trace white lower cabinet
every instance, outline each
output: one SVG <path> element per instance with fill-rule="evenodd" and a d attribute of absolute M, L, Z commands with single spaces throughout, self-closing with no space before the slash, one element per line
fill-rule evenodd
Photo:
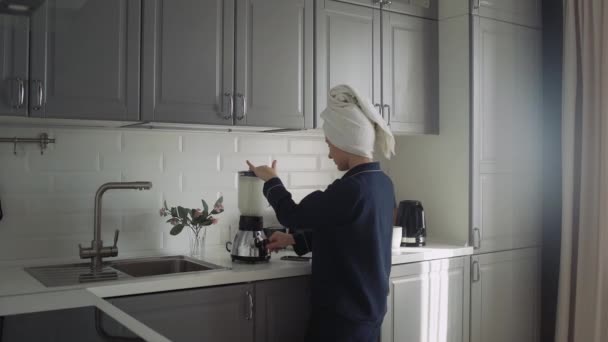
<path fill-rule="evenodd" d="M 469 267 L 468 258 L 461 257 L 457 258 L 428 261 L 412 264 L 396 265 L 391 269 L 390 289 L 387 312 L 381 329 L 381 342 L 461 342 L 468 341 L 469 277 Z"/>
<path fill-rule="evenodd" d="M 539 341 L 539 317 L 540 255 L 540 248 L 535 248 L 524 249 L 478 255 L 472 256 L 471 270 L 472 274 L 471 291 L 471 342 L 530 342 Z"/>

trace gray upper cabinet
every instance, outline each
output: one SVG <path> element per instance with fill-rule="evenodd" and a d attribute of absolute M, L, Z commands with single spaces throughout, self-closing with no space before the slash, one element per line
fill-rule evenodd
<path fill-rule="evenodd" d="M 18 16 L 0 15 L 0 115 L 15 116 L 27 116 L 28 62 L 28 53 L 29 21 L 26 17 Z"/>
<path fill-rule="evenodd" d="M 143 2 L 143 16 L 142 79 L 142 120 L 147 121 L 232 125 L 232 112 L 234 68 L 234 0 L 215 0 L 211 1 L 189 0 L 151 0 Z"/>
<path fill-rule="evenodd" d="M 394 133 L 415 134 L 438 134 L 438 21 L 391 12 L 375 7 L 361 6 L 328 0 L 324 0 L 318 8 L 317 19 L 317 112 L 321 113 L 326 107 L 328 90 L 333 86 L 344 83 L 352 86 L 371 101 L 390 126 Z M 321 126 L 320 119 L 317 126 Z"/>
<path fill-rule="evenodd" d="M 255 300 L 256 304 L 255 309 L 255 333 L 257 342 L 280 342 L 284 341 L 297 342 L 304 342 L 307 330 L 310 313 L 310 276 L 303 276 L 274 280 L 257 282 L 255 285 Z"/>
<path fill-rule="evenodd" d="M 237 0 L 236 50 L 235 121 L 237 125 L 288 128 L 305 128 L 313 126 L 313 56 L 314 6 L 313 0 Z"/>
<path fill-rule="evenodd" d="M 343 2 L 372 7 L 378 7 L 382 3 L 383 10 L 426 18 L 437 19 L 438 13 L 438 0 L 337 0 Z"/>
<path fill-rule="evenodd" d="M 254 326 L 254 300 L 253 285 L 245 284 L 160 293 L 134 296 L 113 298 L 108 300 L 114 305 L 160 334 L 173 341 L 197 341 L 252 342 Z"/>
<path fill-rule="evenodd" d="M 317 114 L 321 113 L 327 105 L 327 96 L 329 89 L 340 84 L 347 84 L 352 86 L 376 105 L 381 107 L 380 48 L 380 11 L 376 9 L 329 0 L 318 1 L 316 49 L 317 67 L 316 73 L 317 95 Z M 317 127 L 323 125 L 318 118 Z"/>
<path fill-rule="evenodd" d="M 383 91 L 384 115 L 393 132 L 434 134 L 438 133 L 439 76 L 438 63 L 438 26 L 436 21 L 395 13 L 383 12 L 384 29 L 383 40 L 384 49 L 383 60 Z"/>
<path fill-rule="evenodd" d="M 81 119 L 126 120 L 139 120 L 140 53 L 141 5 L 140 0 L 86 0 L 80 1 L 58 0 L 48 0 L 33 14 L 31 25 L 30 115 L 37 117 Z"/>
<path fill-rule="evenodd" d="M 539 28 L 542 26 L 541 0 L 473 0 L 473 13 L 483 17 L 490 18 L 512 23 Z"/>

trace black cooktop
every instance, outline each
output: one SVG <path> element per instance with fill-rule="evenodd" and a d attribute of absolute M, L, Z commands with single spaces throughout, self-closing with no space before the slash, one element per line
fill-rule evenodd
<path fill-rule="evenodd" d="M 91 306 L 77 308 L 56 310 L 4 316 L 0 318 L 0 342 L 26 341 L 65 342 L 78 341 L 97 342 L 95 341 L 105 342 L 109 341 L 126 342 L 144 341 L 143 339 L 96 307 Z"/>

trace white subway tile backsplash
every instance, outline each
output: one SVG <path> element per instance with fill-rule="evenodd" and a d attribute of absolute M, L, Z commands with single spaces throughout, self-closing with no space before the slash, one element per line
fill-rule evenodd
<path fill-rule="evenodd" d="M 54 182 L 53 191 L 56 193 L 64 193 L 87 194 L 94 195 L 97 189 L 104 183 L 121 181 L 121 172 L 117 171 L 103 171 L 101 172 L 93 172 L 85 173 L 71 172 L 57 173 L 53 175 Z"/>
<path fill-rule="evenodd" d="M 257 136 L 244 136 L 238 139 L 238 152 L 243 153 L 257 154 L 264 153 L 287 153 L 288 149 L 288 143 L 287 138 L 281 137 L 273 138 L 269 138 Z"/>
<path fill-rule="evenodd" d="M 122 137 L 122 152 L 131 155 L 135 155 L 147 153 L 162 152 L 167 154 L 172 153 L 180 152 L 180 146 L 181 136 L 177 134 L 162 132 L 142 132 L 126 131 Z"/>
<path fill-rule="evenodd" d="M 33 153 L 29 153 L 29 169 L 34 172 L 57 171 L 97 171 L 100 169 L 99 160 L 99 153 L 95 151 L 77 149 L 57 150 L 48 152 L 42 155 Z"/>
<path fill-rule="evenodd" d="M 289 186 L 294 187 L 320 187 L 325 186 L 333 182 L 336 178 L 333 173 L 325 172 L 292 172 L 290 175 L 290 179 Z"/>
<path fill-rule="evenodd" d="M 58 140 L 41 157 L 37 146 L 20 147 L 18 156 L 13 156 L 10 144 L 0 146 L 0 191 L 5 217 L 0 224 L 0 261 L 23 258 L 77 256 L 77 243 L 89 244 L 93 234 L 93 208 L 95 191 L 103 183 L 113 181 L 152 181 L 153 189 L 146 191 L 123 190 L 109 191 L 103 196 L 102 219 L 103 239 L 110 244 L 115 229 L 120 229 L 119 250 L 123 252 L 150 250 L 188 250 L 188 237 L 185 231 L 179 236 L 169 236 L 170 227 L 158 213 L 164 199 L 172 206 L 179 205 L 194 208 L 202 208 L 201 197 L 211 206 L 220 194 L 224 196 L 225 212 L 217 216 L 219 224 L 208 228 L 207 246 L 216 246 L 230 240 L 238 227 L 237 171 L 247 170 L 246 159 L 257 165 L 269 165 L 272 157 L 278 160 L 279 175 L 292 192 L 296 202 L 315 189 L 324 189 L 336 176 L 335 167 L 326 161 L 327 147 L 322 138 L 273 136 L 250 134 L 208 133 L 172 131 L 141 131 L 129 129 L 82 129 L 10 128 L 0 127 L 0 136 L 35 136 L 45 131 Z M 272 208 L 268 207 L 263 214 L 266 225 L 278 224 Z"/>
<path fill-rule="evenodd" d="M 206 172 L 219 171 L 219 154 L 211 151 L 207 154 L 201 153 L 191 153 L 193 152 L 186 153 L 173 153 L 164 155 L 164 171 L 183 171 Z"/>
<path fill-rule="evenodd" d="M 326 143 L 323 138 L 313 139 L 298 139 L 292 138 L 289 143 L 289 152 L 293 154 L 325 154 L 329 153 L 328 147 Z"/>
<path fill-rule="evenodd" d="M 205 155 L 211 155 L 219 153 L 233 153 L 237 152 L 236 145 L 237 138 L 235 135 L 224 133 L 184 133 L 182 136 L 182 151 L 186 153 Z"/>
<path fill-rule="evenodd" d="M 163 168 L 163 157 L 161 153 L 153 153 L 142 155 L 136 155 L 128 153 L 108 154 L 104 154 L 102 153 L 100 157 L 100 170 L 123 170 L 132 172 L 136 172 L 138 170 L 143 170 L 160 172 Z"/>
<path fill-rule="evenodd" d="M 278 155 L 273 155 L 271 159 L 277 160 L 277 169 L 280 171 L 296 171 L 317 170 L 317 156 L 300 156 Z"/>
<path fill-rule="evenodd" d="M 31 194 L 48 193 L 51 187 L 51 176 L 47 174 L 40 174 L 36 173 L 11 171 L 0 169 L 0 195 L 9 194 Z"/>
<path fill-rule="evenodd" d="M 22 173 L 28 170 L 27 165 L 27 153 L 20 153 L 15 156 L 12 152 L 10 153 L 0 152 L 0 172 L 5 171 L 18 172 Z"/>
<path fill-rule="evenodd" d="M 262 165 L 269 165 L 271 161 L 270 155 L 257 155 L 235 154 L 230 155 L 223 155 L 220 157 L 221 171 L 237 171 L 248 170 L 246 160 L 249 160 L 253 164 L 257 166 Z"/>
<path fill-rule="evenodd" d="M 79 131 L 69 130 L 56 130 L 55 133 L 56 142 L 53 146 L 54 150 L 66 153 L 73 151 L 85 153 L 89 153 L 93 151 L 99 153 L 118 153 L 121 149 L 121 139 L 122 133 L 115 131 L 108 131 L 84 129 Z"/>

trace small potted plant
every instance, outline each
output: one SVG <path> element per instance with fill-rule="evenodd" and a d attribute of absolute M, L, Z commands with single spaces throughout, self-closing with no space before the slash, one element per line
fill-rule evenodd
<path fill-rule="evenodd" d="M 190 235 L 190 256 L 201 256 L 203 253 L 207 226 L 217 224 L 218 219 L 213 216 L 220 214 L 224 211 L 223 202 L 223 197 L 220 197 L 215 203 L 213 208 L 210 212 L 206 202 L 202 200 L 203 209 L 192 209 L 179 206 L 169 208 L 165 200 L 163 206 L 160 210 L 161 217 L 172 216 L 166 222 L 172 225 L 170 234 L 175 236 L 182 232 L 185 227 L 189 227 Z"/>

